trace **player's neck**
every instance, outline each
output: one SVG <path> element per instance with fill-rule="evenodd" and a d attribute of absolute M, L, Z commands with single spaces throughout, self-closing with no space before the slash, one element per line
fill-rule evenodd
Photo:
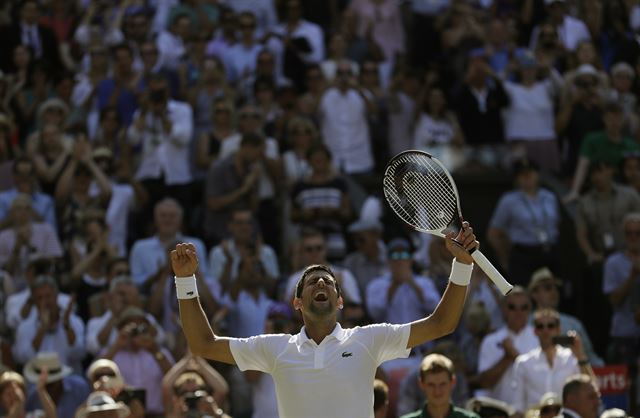
<path fill-rule="evenodd" d="M 335 328 L 337 322 L 334 316 L 326 320 L 321 320 L 313 321 L 309 320 L 305 321 L 305 329 L 307 337 L 315 341 L 319 345 L 323 341 L 325 337 L 331 334 Z"/>

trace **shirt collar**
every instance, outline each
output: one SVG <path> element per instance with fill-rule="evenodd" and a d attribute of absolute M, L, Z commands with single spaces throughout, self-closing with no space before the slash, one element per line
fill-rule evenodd
<path fill-rule="evenodd" d="M 347 337 L 346 333 L 341 326 L 337 321 L 333 330 L 325 339 L 331 338 L 335 339 L 339 341 L 344 341 Z M 308 342 L 312 344 L 316 343 L 308 337 L 306 333 L 306 328 L 304 325 L 301 330 L 297 336 L 296 343 L 297 347 L 301 347 Z"/>
<path fill-rule="evenodd" d="M 431 418 L 427 408 L 427 402 L 425 402 L 423 408 L 422 407 L 422 412 L 420 416 L 420 418 Z M 449 410 L 446 416 L 448 417 L 452 416 L 452 415 L 454 411 L 454 407 L 453 403 L 450 402 Z"/>
<path fill-rule="evenodd" d="M 561 411 L 561 414 L 566 414 L 572 417 L 579 418 L 581 418 L 581 416 L 575 411 L 569 408 L 565 407 L 563 407 Z"/>

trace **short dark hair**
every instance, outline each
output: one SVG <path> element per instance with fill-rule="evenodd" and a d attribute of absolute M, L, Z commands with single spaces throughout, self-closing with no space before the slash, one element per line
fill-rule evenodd
<path fill-rule="evenodd" d="M 304 269 L 302 274 L 296 285 L 295 292 L 295 298 L 301 298 L 305 279 L 312 273 L 318 271 L 323 271 L 327 273 L 334 278 L 336 286 L 336 290 L 339 298 L 341 296 L 341 292 L 340 287 L 338 282 L 335 278 L 335 275 L 331 268 L 325 265 L 316 264 L 308 266 Z"/>
<path fill-rule="evenodd" d="M 433 374 L 437 373 L 444 372 L 448 374 L 450 378 L 453 378 L 455 374 L 455 369 L 452 361 L 447 357 L 441 354 L 433 353 L 424 357 L 421 363 L 420 368 L 420 379 L 423 380 L 427 374 Z"/>
<path fill-rule="evenodd" d="M 564 404 L 567 401 L 568 397 L 577 393 L 580 389 L 586 385 L 593 384 L 589 375 L 583 374 L 576 374 L 569 377 L 565 382 L 562 391 L 562 400 Z"/>

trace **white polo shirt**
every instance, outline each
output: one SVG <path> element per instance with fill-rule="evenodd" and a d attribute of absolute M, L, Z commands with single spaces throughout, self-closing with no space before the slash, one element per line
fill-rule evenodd
<path fill-rule="evenodd" d="M 230 346 L 232 354 L 240 370 L 256 370 L 271 374 L 275 382 L 278 407 L 281 418 L 330 417 L 368 418 L 373 416 L 373 384 L 376 368 L 382 363 L 389 360 L 408 357 L 410 350 L 406 348 L 410 332 L 410 324 L 395 325 L 380 324 L 344 329 L 337 323 L 333 332 L 318 345 L 306 335 L 305 326 L 298 335 L 280 334 L 270 334 L 241 339 L 230 339 Z"/>

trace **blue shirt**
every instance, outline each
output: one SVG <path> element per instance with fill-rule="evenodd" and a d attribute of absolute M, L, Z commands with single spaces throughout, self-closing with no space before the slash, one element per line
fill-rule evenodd
<path fill-rule="evenodd" d="M 123 126 L 128 126 L 132 123 L 133 115 L 138 107 L 136 95 L 134 91 L 125 88 L 121 89 L 116 101 L 116 108 Z M 114 78 L 104 80 L 98 85 L 96 90 L 99 110 L 102 110 L 109 105 L 109 100 L 113 92 L 116 88 L 116 83 Z"/>
<path fill-rule="evenodd" d="M 168 253 L 168 249 L 164 247 L 156 235 L 149 238 L 139 240 L 135 242 L 131 250 L 130 257 L 130 261 L 131 275 L 134 282 L 140 288 L 145 280 L 150 276 L 158 271 L 158 269 L 169 263 Z M 188 242 L 194 244 L 199 258 L 199 268 L 201 272 L 207 272 L 206 251 L 205 246 L 200 239 L 193 237 L 178 235 L 175 239 L 180 242 Z"/>
<path fill-rule="evenodd" d="M 88 383 L 80 376 L 71 374 L 63 379 L 63 393 L 56 405 L 57 416 L 61 418 L 64 417 L 74 417 L 77 409 L 88 397 L 90 393 L 90 389 Z M 43 409 L 37 394 L 36 385 L 32 385 L 28 390 L 26 405 L 26 411 L 33 411 L 39 409 Z"/>
<path fill-rule="evenodd" d="M 502 196 L 494 212 L 489 226 L 504 231 L 508 236 L 511 242 L 515 244 L 535 246 L 548 243 L 552 244 L 557 242 L 559 234 L 558 228 L 560 217 L 557 199 L 554 194 L 541 187 L 534 199 L 519 190 L 508 192 Z M 541 232 L 546 238 L 546 242 L 541 241 Z"/>
<path fill-rule="evenodd" d="M 52 226 L 57 231 L 56 217 L 55 212 L 55 205 L 53 199 L 46 194 L 39 192 L 35 192 L 31 194 L 32 200 L 32 209 L 41 216 L 43 220 Z M 11 204 L 18 194 L 18 192 L 14 187 L 0 193 L 0 220 L 5 219 L 8 215 Z"/>
<path fill-rule="evenodd" d="M 613 308 L 613 312 L 610 333 L 610 337 L 640 337 L 640 326 L 635 322 L 634 315 L 635 309 L 640 306 L 640 301 L 638 297 L 640 293 L 640 286 L 636 276 L 632 289 L 619 306 Z M 602 291 L 607 296 L 614 291 L 622 286 L 629 276 L 632 268 L 632 261 L 622 252 L 615 252 L 606 259 L 604 266 L 603 286 Z"/>

